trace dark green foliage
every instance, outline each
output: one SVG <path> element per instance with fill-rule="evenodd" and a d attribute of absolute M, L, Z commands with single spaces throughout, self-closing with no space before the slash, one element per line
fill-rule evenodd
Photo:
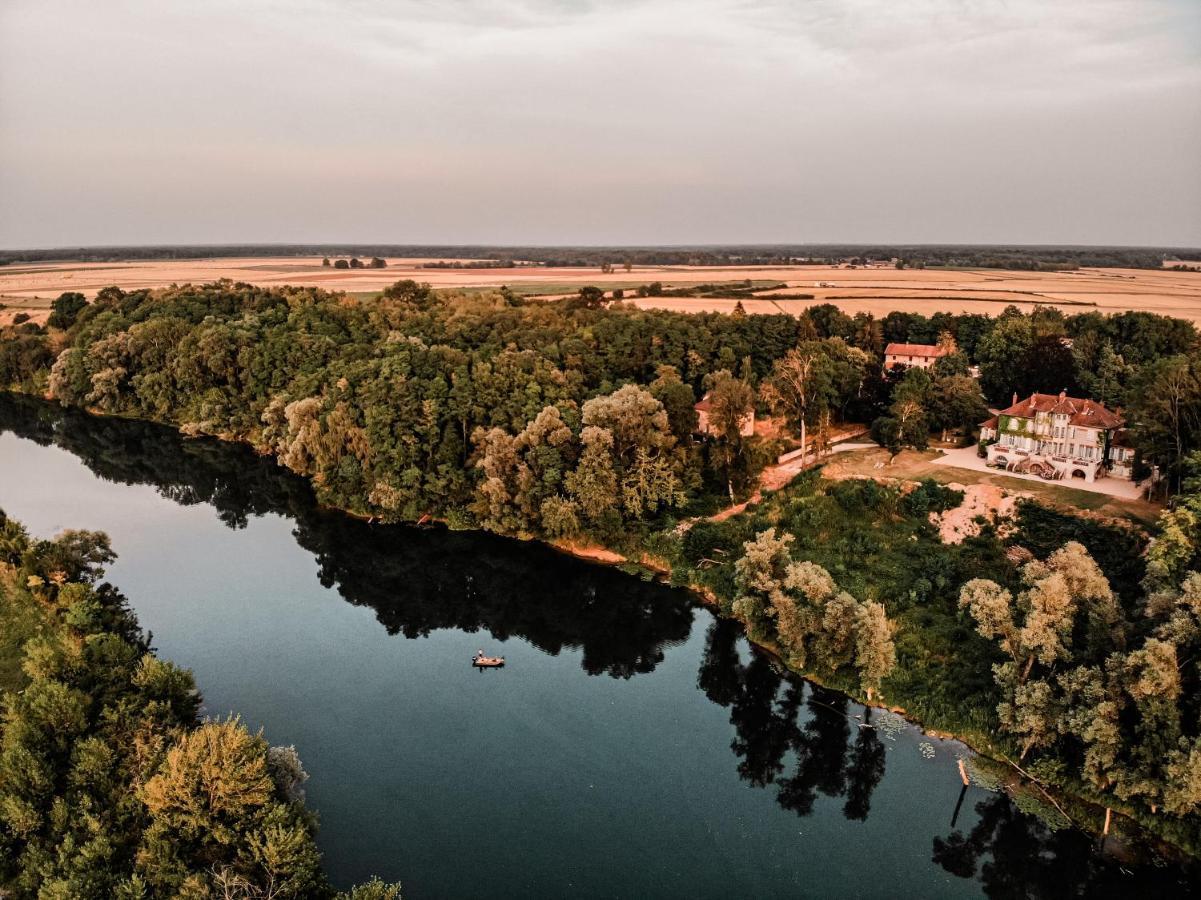
<path fill-rule="evenodd" d="M 1042 560 L 1071 540 L 1083 544 L 1120 597 L 1129 605 L 1139 596 L 1145 572 L 1143 553 L 1146 547 L 1146 537 L 1138 531 L 1065 514 L 1028 500 L 1021 500 L 1017 508 L 1017 531 L 1006 540 L 1011 544 L 1025 548 Z"/>
<path fill-rule="evenodd" d="M 904 497 L 904 508 L 907 515 L 917 517 L 931 513 L 939 513 L 958 507 L 964 499 L 964 492 L 947 487 L 932 479 L 926 478 L 921 481 L 916 488 Z"/>
<path fill-rule="evenodd" d="M 76 292 L 64 292 L 52 303 L 52 311 L 47 321 L 50 326 L 55 328 L 66 329 L 73 325 L 78 315 L 88 304 L 83 294 Z"/>

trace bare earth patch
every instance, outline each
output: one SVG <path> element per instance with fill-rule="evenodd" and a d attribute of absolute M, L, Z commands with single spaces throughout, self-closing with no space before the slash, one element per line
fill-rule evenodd
<path fill-rule="evenodd" d="M 930 520 L 938 529 L 943 543 L 956 544 L 980 534 L 982 522 L 996 524 L 1010 518 L 1015 511 L 1018 497 L 994 485 L 986 484 L 975 484 L 967 485 L 951 482 L 946 487 L 964 492 L 964 499 L 960 506 L 940 514 L 930 513 Z"/>

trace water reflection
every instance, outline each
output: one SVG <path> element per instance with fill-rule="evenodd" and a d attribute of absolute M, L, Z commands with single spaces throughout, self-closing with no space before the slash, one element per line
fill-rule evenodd
<path fill-rule="evenodd" d="M 688 639 L 695 609 L 686 593 L 635 579 L 615 570 L 586 565 L 535 543 L 517 547 L 511 541 L 486 534 L 375 525 L 315 507 L 309 483 L 240 445 L 185 438 L 174 430 L 143 422 L 98 418 L 26 398 L 0 394 L 0 428 L 45 445 L 54 444 L 76 455 L 94 474 L 116 483 L 152 485 L 165 498 L 184 505 L 209 503 L 228 527 L 243 528 L 252 516 L 274 513 L 293 519 L 295 541 L 317 558 L 321 585 L 338 591 L 349 603 L 371 608 L 389 633 L 418 638 L 437 629 L 486 630 L 499 640 L 518 636 L 551 655 L 569 647 L 582 649 L 583 668 L 590 674 L 625 678 L 653 671 L 668 647 Z"/>
<path fill-rule="evenodd" d="M 933 841 L 932 861 L 954 876 L 979 879 L 987 897 L 998 898 L 1127 897 L 1184 897 L 1199 886 L 1195 873 L 1167 864 L 1124 865 L 1112 856 L 1098 852 L 1096 840 L 1075 829 L 1052 830 L 1035 817 L 1022 813 L 1002 794 L 990 794 L 974 806 L 978 821 L 967 833 L 957 830 Z"/>
<path fill-rule="evenodd" d="M 731 747 L 739 761 L 740 777 L 758 787 L 775 786 L 778 805 L 803 817 L 812 814 L 818 795 L 844 799 L 843 812 L 845 818 L 862 821 L 868 817 L 872 793 L 884 776 L 886 752 L 871 721 L 872 711 L 856 706 L 857 714 L 851 716 L 847 697 L 781 673 L 768 656 L 756 652 L 745 665 L 736 650 L 741 628 L 728 620 L 715 620 L 709 630 L 697 685 L 713 702 L 730 708 L 730 719 L 737 733 Z"/>
<path fill-rule="evenodd" d="M 209 503 L 229 528 L 244 528 L 252 516 L 275 513 L 293 520 L 295 541 L 317 558 L 320 582 L 353 604 L 370 608 L 389 633 L 418 638 L 437 629 L 486 630 L 497 638 L 519 637 L 550 654 L 578 647 L 587 673 L 626 679 L 653 670 L 663 661 L 666 649 L 687 639 L 696 613 L 688 594 L 565 557 L 537 544 L 523 545 L 485 534 L 373 525 L 316 508 L 308 483 L 241 446 L 184 438 L 172 429 L 146 423 L 96 418 L 24 397 L 0 394 L 0 430 L 71 452 L 99 477 L 118 483 L 152 485 L 162 496 L 182 505 Z M 809 817 L 825 798 L 840 800 L 843 817 L 856 823 L 866 820 L 885 772 L 886 748 L 877 729 L 878 715 L 838 695 L 786 674 L 765 654 L 748 652 L 737 623 L 715 619 L 708 630 L 696 684 L 708 699 L 729 711 L 738 775 L 750 785 L 773 792 L 780 808 Z M 1121 868 L 1080 831 L 1051 831 L 997 793 L 975 803 L 972 789 L 963 815 L 965 828 L 934 839 L 932 861 L 954 877 L 979 880 L 989 897 L 1179 895 L 1190 874 L 1178 866 Z"/>

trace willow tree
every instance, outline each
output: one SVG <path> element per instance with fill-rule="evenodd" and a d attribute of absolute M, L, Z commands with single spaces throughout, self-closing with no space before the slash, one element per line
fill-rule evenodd
<path fill-rule="evenodd" d="M 1020 740 L 1023 758 L 1033 749 L 1053 744 L 1061 711 L 1061 687 L 1054 682 L 1057 666 L 1103 661 L 1110 651 L 1123 648 L 1126 635 L 1115 595 L 1103 573 L 1082 545 L 1071 541 L 1043 562 L 1035 560 L 1023 567 L 1021 577 L 1024 588 L 1015 598 L 1008 590 L 987 579 L 972 579 L 960 590 L 959 605 L 971 614 L 981 635 L 995 641 L 1010 658 L 993 669 L 1003 696 L 997 710 L 1003 727 Z M 1074 645 L 1076 636 L 1084 635 L 1083 646 Z"/>
<path fill-rule="evenodd" d="M 849 665 L 858 672 L 860 682 L 869 698 L 895 666 L 896 659 L 892 623 L 887 619 L 882 603 L 862 602 L 839 588 L 827 570 L 810 561 L 792 561 L 788 550 L 794 536 L 769 528 L 744 545 L 744 555 L 735 563 L 735 582 L 738 594 L 731 611 L 746 623 L 753 637 L 764 640 L 774 636 L 782 656 L 796 669 L 814 668 L 833 673 Z"/>

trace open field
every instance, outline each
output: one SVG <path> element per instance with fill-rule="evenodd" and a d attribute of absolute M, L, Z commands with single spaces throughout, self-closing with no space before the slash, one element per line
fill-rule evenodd
<path fill-rule="evenodd" d="M 882 316 L 895 309 L 930 314 L 938 311 L 995 314 L 1010 302 L 1028 311 L 1036 304 L 1055 305 L 1066 312 L 1144 310 L 1201 322 L 1201 273 L 1158 270 L 1090 268 L 1063 272 L 1026 272 L 986 269 L 941 269 L 850 268 L 825 266 L 755 267 L 636 266 L 629 272 L 602 273 L 596 268 L 524 266 L 488 269 L 422 268 L 423 259 L 388 259 L 388 268 L 339 270 L 321 266 L 320 258 L 268 257 L 93 263 L 16 264 L 0 268 L 1 323 L 32 301 L 45 301 L 71 289 L 92 297 L 101 287 L 115 284 L 127 290 L 226 279 L 265 285 L 291 284 L 368 294 L 406 277 L 440 287 L 488 288 L 506 284 L 522 294 L 555 296 L 571 292 L 583 285 L 630 289 L 657 280 L 667 287 L 750 279 L 760 285 L 786 283 L 787 289 L 763 292 L 760 299 L 742 301 L 749 313 L 798 312 L 811 304 L 833 302 L 849 313 L 868 311 Z M 659 297 L 636 299 L 638 306 L 697 311 L 732 311 L 735 301 Z M 814 294 L 814 300 L 774 298 L 773 294 Z M 44 305 L 33 303 L 35 314 Z"/>

